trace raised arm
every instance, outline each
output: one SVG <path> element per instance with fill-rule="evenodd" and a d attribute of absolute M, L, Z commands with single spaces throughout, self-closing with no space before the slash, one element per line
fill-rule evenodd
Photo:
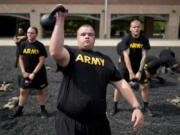
<path fill-rule="evenodd" d="M 144 117 L 140 109 L 140 105 L 136 97 L 128 83 L 123 79 L 121 81 L 113 82 L 111 82 L 113 86 L 114 86 L 119 90 L 122 95 L 126 100 L 132 107 L 133 108 L 134 108 L 133 110 L 132 117 L 131 121 L 134 122 L 135 120 L 134 127 L 133 125 L 134 130 L 137 130 L 143 127 L 144 123 Z"/>
<path fill-rule="evenodd" d="M 53 32 L 52 31 L 52 35 L 51 37 L 49 50 L 50 54 L 56 62 L 60 65 L 64 67 L 67 66 L 70 60 L 70 55 L 68 51 L 64 47 L 64 23 L 67 13 L 68 12 L 63 13 L 60 11 L 56 13 L 56 21 Z M 59 6 L 58 4 L 57 6 Z M 67 12 L 67 9 L 66 10 Z"/>

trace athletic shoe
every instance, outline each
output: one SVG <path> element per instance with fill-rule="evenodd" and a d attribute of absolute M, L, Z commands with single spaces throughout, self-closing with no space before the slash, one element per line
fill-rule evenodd
<path fill-rule="evenodd" d="M 154 117 L 155 116 L 153 112 L 147 107 L 145 108 L 143 108 L 143 113 L 149 115 L 147 116 Z"/>
<path fill-rule="evenodd" d="M 48 114 L 47 110 L 43 110 L 45 111 L 41 111 L 41 118 L 43 119 L 47 119 L 48 118 Z"/>
<path fill-rule="evenodd" d="M 9 118 L 13 119 L 17 117 L 19 117 L 23 115 L 23 112 L 17 111 L 15 113 L 9 116 Z"/>
<path fill-rule="evenodd" d="M 165 82 L 166 81 L 162 78 L 159 78 L 159 82 L 160 84 L 164 84 Z"/>

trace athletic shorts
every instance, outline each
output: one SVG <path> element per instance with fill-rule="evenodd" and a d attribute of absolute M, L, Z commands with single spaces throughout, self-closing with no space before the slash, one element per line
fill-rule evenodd
<path fill-rule="evenodd" d="M 87 120 L 83 119 L 84 120 L 75 119 L 67 115 L 61 111 L 58 110 L 56 114 L 55 123 L 56 135 L 111 135 L 111 132 L 109 122 L 105 114 L 102 119 L 98 118 L 99 119 L 91 119 Z"/>
<path fill-rule="evenodd" d="M 127 82 L 131 81 L 129 79 L 129 74 L 128 70 L 123 68 L 121 65 L 121 63 L 118 64 L 118 65 L 120 72 L 120 73 L 123 79 L 124 78 Z M 140 84 L 144 84 L 148 83 L 148 80 L 145 74 L 145 71 L 143 70 L 141 78 L 139 81 Z"/>
<path fill-rule="evenodd" d="M 44 88 L 48 85 L 47 79 L 46 78 L 42 78 L 36 77 L 30 82 L 29 83 L 25 83 L 25 81 L 28 81 L 26 80 L 31 81 L 27 78 L 25 78 L 21 75 L 19 75 L 18 78 L 18 83 L 19 87 L 25 89 L 29 88 L 33 88 L 39 90 L 43 89 Z"/>
<path fill-rule="evenodd" d="M 156 69 L 154 68 L 148 68 L 147 70 L 151 75 L 155 75 L 157 72 L 157 67 Z"/>

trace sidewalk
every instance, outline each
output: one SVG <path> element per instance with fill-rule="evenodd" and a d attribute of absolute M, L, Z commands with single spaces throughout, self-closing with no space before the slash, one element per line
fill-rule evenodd
<path fill-rule="evenodd" d="M 153 46 L 165 46 L 176 47 L 180 47 L 180 40 L 174 40 L 158 39 L 150 39 L 150 45 Z M 121 39 L 96 39 L 95 46 L 116 46 L 117 44 L 117 43 L 121 41 Z M 15 44 L 12 38 L 0 38 L 0 46 L 15 46 Z M 69 38 L 65 39 L 64 43 L 67 45 L 73 46 L 77 46 L 77 42 L 75 38 Z M 42 42 L 43 43 L 45 44 L 43 45 L 49 46 L 50 40 L 50 38 L 42 38 L 44 39 L 40 39 L 38 40 Z"/>

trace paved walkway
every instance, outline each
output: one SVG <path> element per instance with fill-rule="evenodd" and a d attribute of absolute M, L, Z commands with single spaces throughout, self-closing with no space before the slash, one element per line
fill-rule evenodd
<path fill-rule="evenodd" d="M 173 40 L 157 39 L 150 39 L 150 42 L 151 46 L 168 46 L 173 47 L 177 46 L 180 47 L 180 40 Z M 119 41 L 121 41 L 121 39 L 96 39 L 95 46 L 116 46 Z M 0 38 L 0 46 L 15 46 L 15 44 L 12 38 Z M 66 40 L 64 41 L 66 45 L 75 46 L 77 46 L 77 43 L 75 38 L 66 38 L 68 39 L 64 39 Z M 42 39 L 38 39 L 47 46 L 49 45 L 50 41 L 50 39 L 48 38 L 44 38 Z"/>

